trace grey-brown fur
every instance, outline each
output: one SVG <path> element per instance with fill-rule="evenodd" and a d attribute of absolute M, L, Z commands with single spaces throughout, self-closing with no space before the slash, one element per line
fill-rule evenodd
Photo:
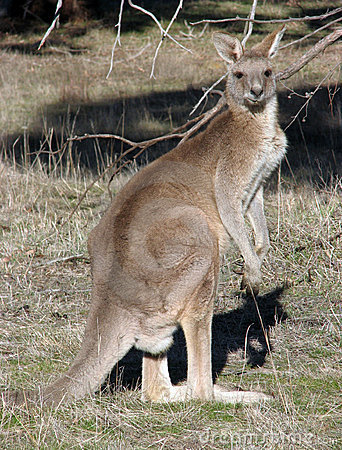
<path fill-rule="evenodd" d="M 231 402 L 260 400 L 266 398 L 265 394 L 249 392 L 227 392 L 212 384 L 211 365 L 211 324 L 221 255 L 225 253 L 228 241 L 231 237 L 244 257 L 245 265 L 242 286 L 252 293 L 257 294 L 261 280 L 261 266 L 269 246 L 269 237 L 263 210 L 263 183 L 285 154 L 286 139 L 278 124 L 275 85 L 270 58 L 275 53 L 283 31 L 273 33 L 249 51 L 243 52 L 238 40 L 224 33 L 214 33 L 214 43 L 220 55 L 229 63 L 231 68 L 227 83 L 226 95 L 229 109 L 216 118 L 204 132 L 178 146 L 136 174 L 116 197 L 105 215 L 90 235 L 88 248 L 91 259 L 93 283 L 92 301 L 82 345 L 78 355 L 68 371 L 40 393 L 45 404 L 80 398 L 95 391 L 115 364 L 134 346 L 144 351 L 142 388 L 143 398 L 155 401 L 168 401 L 195 398 Z M 187 344 L 188 360 L 187 386 L 172 386 L 168 374 L 166 352 L 172 343 L 172 335 L 178 325 L 183 328 Z M 245 224 L 246 214 L 255 232 L 255 246 L 250 243 Z M 19 403 L 25 398 L 21 392 L 10 395 L 12 401 Z M 28 398 L 36 398 L 38 394 L 27 393 Z"/>

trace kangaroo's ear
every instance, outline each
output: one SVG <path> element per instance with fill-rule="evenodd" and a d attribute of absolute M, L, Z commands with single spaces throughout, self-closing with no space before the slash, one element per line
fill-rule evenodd
<path fill-rule="evenodd" d="M 230 34 L 219 32 L 215 32 L 213 35 L 213 41 L 216 49 L 218 53 L 224 60 L 230 64 L 235 62 L 240 59 L 243 53 L 242 47 L 238 39 L 229 35 Z"/>
<path fill-rule="evenodd" d="M 273 58 L 276 54 L 281 40 L 286 29 L 286 26 L 282 26 L 280 29 L 276 30 L 270 34 L 265 37 L 262 42 L 252 47 L 251 52 L 264 57 L 269 58 Z"/>

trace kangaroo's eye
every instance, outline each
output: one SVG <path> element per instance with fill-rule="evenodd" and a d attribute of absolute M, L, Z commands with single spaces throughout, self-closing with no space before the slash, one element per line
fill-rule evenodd
<path fill-rule="evenodd" d="M 265 71 L 264 74 L 266 77 L 270 77 L 272 75 L 272 71 L 273 70 L 269 69 Z"/>
<path fill-rule="evenodd" d="M 241 72 L 238 72 L 234 73 L 234 76 L 239 79 L 241 79 L 243 77 L 243 73 Z"/>

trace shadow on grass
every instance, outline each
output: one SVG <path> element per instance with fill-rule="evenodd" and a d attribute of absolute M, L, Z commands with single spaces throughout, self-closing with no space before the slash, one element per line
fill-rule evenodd
<path fill-rule="evenodd" d="M 34 131 L 27 131 L 25 135 L 2 135 L 2 151 L 8 159 L 15 159 L 18 164 L 33 163 L 38 158 L 47 168 L 56 166 L 57 161 L 64 166 L 69 165 L 98 172 L 103 170 L 109 160 L 127 149 L 127 145 L 112 139 L 89 139 L 80 142 L 76 141 L 69 146 L 63 157 L 59 154 L 53 155 L 70 136 L 81 136 L 85 134 L 115 134 L 122 135 L 124 129 L 124 137 L 130 140 L 139 142 L 164 134 L 188 121 L 191 110 L 203 93 L 202 90 L 190 87 L 186 90 L 167 92 L 153 92 L 147 95 L 119 99 L 115 98 L 99 102 L 77 102 L 69 104 L 62 103 L 48 106 L 45 112 L 43 121 L 38 121 L 34 127 Z M 141 155 L 137 161 L 138 165 L 142 163 L 150 162 L 175 146 L 180 140 L 176 139 L 159 143 L 150 148 Z M 212 95 L 206 105 L 206 109 L 212 107 L 218 101 L 219 95 Z M 134 156 L 137 151 L 129 154 L 128 159 Z"/>
<path fill-rule="evenodd" d="M 37 123 L 34 131 L 21 136 L 15 135 L 10 136 L 2 135 L 2 156 L 20 162 L 26 161 L 32 162 L 38 158 L 47 169 L 54 167 L 57 161 L 66 166 L 90 169 L 100 173 L 108 162 L 128 148 L 120 142 L 109 139 L 88 139 L 81 142 L 73 142 L 59 161 L 60 154 L 51 157 L 51 151 L 57 151 L 69 136 L 97 133 L 121 134 L 124 128 L 124 137 L 137 142 L 161 135 L 189 120 L 189 113 L 202 94 L 202 90 L 190 88 L 172 92 L 153 92 L 147 95 L 119 99 L 109 99 L 105 102 L 93 103 L 88 102 L 68 105 L 62 104 L 50 105 L 47 109 L 45 123 Z M 297 90 L 298 95 L 289 96 L 288 92 L 279 92 L 279 100 L 280 122 L 288 137 L 289 145 L 287 161 L 283 163 L 283 174 L 294 177 L 296 183 L 308 181 L 320 184 L 328 183 L 334 177 L 342 178 L 342 85 L 320 88 L 307 104 L 306 94 L 314 91 L 316 87 L 310 86 Z M 137 160 L 138 164 L 150 162 L 176 145 L 178 140 L 158 143 L 146 151 Z M 218 100 L 218 95 L 211 95 L 205 109 L 212 107 Z"/>
<path fill-rule="evenodd" d="M 257 297 L 257 303 L 262 321 L 261 325 L 254 299 L 249 297 L 245 298 L 242 306 L 229 312 L 214 315 L 212 326 L 212 358 L 213 380 L 217 378 L 224 368 L 229 366 L 229 354 L 239 351 L 244 352 L 246 347 L 247 364 L 251 367 L 260 367 L 264 365 L 268 350 L 265 334 L 267 335 L 271 327 L 286 320 L 288 316 L 280 301 L 284 288 L 280 287 L 264 295 Z M 109 385 L 111 390 L 129 389 L 139 387 L 141 383 L 142 353 L 143 352 L 133 349 L 114 368 L 106 385 L 106 389 Z M 187 356 L 185 340 L 183 332 L 180 328 L 174 335 L 174 344 L 168 353 L 169 371 L 173 385 L 186 380 L 187 366 Z"/>

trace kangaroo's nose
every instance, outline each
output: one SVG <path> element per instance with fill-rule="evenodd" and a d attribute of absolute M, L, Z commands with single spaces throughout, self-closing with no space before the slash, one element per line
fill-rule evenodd
<path fill-rule="evenodd" d="M 260 86 L 253 86 L 255 87 L 251 88 L 250 93 L 256 98 L 260 97 L 263 93 L 263 88 Z"/>

